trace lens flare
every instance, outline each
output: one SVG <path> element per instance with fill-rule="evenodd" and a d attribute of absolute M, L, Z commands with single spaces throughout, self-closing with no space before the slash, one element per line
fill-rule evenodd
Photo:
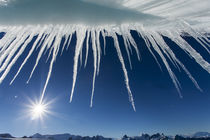
<path fill-rule="evenodd" d="M 30 100 L 30 105 L 26 105 L 28 106 L 28 112 L 27 110 L 29 117 L 30 115 L 31 120 L 43 120 L 44 118 L 45 117 L 50 114 L 49 108 L 50 102 L 40 101 L 36 101 L 38 100 L 32 101 L 30 98 L 29 102 Z"/>
<path fill-rule="evenodd" d="M 46 110 L 46 109 L 45 105 L 41 104 L 36 104 L 38 105 L 34 105 L 32 110 L 31 113 L 32 118 L 37 119 L 35 118 L 40 118 L 45 114 Z"/>

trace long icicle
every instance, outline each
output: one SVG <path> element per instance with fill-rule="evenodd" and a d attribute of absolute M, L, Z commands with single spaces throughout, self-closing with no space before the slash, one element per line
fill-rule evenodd
<path fill-rule="evenodd" d="M 72 102 L 72 100 L 74 92 L 75 85 L 77 77 L 78 61 L 79 56 L 80 52 L 81 48 L 82 50 L 83 43 L 85 36 L 86 29 L 85 31 L 84 27 L 82 28 L 83 27 L 79 28 L 78 28 L 76 33 L 77 37 L 77 41 L 75 51 L 74 61 L 73 76 L 72 91 L 71 90 L 70 102 Z"/>
<path fill-rule="evenodd" d="M 113 36 L 115 47 L 118 55 L 119 61 L 120 59 L 121 64 L 124 74 L 126 87 L 128 91 L 129 99 L 129 100 L 131 103 L 134 110 L 135 111 L 136 111 L 135 106 L 135 105 L 132 93 L 130 88 L 128 74 L 127 75 L 127 70 L 125 66 L 124 60 L 122 55 L 118 41 L 117 35 L 115 33 Z"/>
<path fill-rule="evenodd" d="M 91 31 L 92 45 L 93 56 L 94 62 L 94 69 L 93 78 L 92 87 L 91 100 L 90 107 L 94 106 L 93 105 L 94 90 L 95 88 L 95 81 L 97 69 L 97 63 L 98 59 L 97 55 L 99 55 L 97 51 L 96 45 L 96 41 L 95 37 L 96 39 L 95 31 L 93 30 Z"/>

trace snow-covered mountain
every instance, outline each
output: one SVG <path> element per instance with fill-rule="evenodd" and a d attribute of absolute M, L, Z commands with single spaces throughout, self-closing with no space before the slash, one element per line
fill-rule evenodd
<path fill-rule="evenodd" d="M 11 134 L 7 133 L 2 133 L 4 134 L 0 134 L 0 138 L 14 138 Z"/>
<path fill-rule="evenodd" d="M 65 133 L 67 134 L 62 134 L 48 135 L 42 135 L 38 133 L 37 133 L 32 136 L 30 137 L 33 138 L 40 138 L 44 139 L 57 140 L 69 140 L 70 137 L 72 137 L 72 135 Z"/>
<path fill-rule="evenodd" d="M 173 138 L 166 136 L 162 133 L 163 134 L 158 133 L 156 134 L 152 135 L 144 134 L 140 135 L 142 136 L 129 137 L 126 135 L 120 140 L 173 140 Z"/>
<path fill-rule="evenodd" d="M 176 135 L 175 137 L 169 136 L 164 135 L 163 133 L 161 134 L 159 133 L 151 135 L 147 134 L 143 134 L 140 136 L 128 137 L 130 136 L 124 135 L 122 138 L 118 139 L 110 138 L 106 138 L 102 136 L 94 136 L 92 137 L 86 136 L 72 135 L 67 133 L 63 134 L 46 135 L 42 135 L 38 133 L 37 133 L 29 137 L 24 136 L 23 138 L 14 138 L 12 135 L 8 134 L 0 134 L 0 140 L 202 140 L 210 140 L 210 133 L 206 132 L 198 132 L 192 135 Z"/>
<path fill-rule="evenodd" d="M 87 136 L 83 137 L 82 136 L 72 135 L 67 133 L 63 134 L 49 135 L 42 135 L 38 133 L 36 134 L 35 134 L 32 136 L 30 137 L 33 138 L 47 139 L 50 140 L 112 140 L 112 138 L 105 138 L 102 136 L 95 136 L 91 137 Z"/>
<path fill-rule="evenodd" d="M 194 136 L 191 137 L 196 138 L 203 138 L 210 137 L 210 133 L 206 132 L 198 132 L 192 135 Z"/>
<path fill-rule="evenodd" d="M 5 134 L 0 134 L 0 140 L 11 140 L 11 138 L 15 138 L 13 136 L 7 133 L 3 133 Z"/>

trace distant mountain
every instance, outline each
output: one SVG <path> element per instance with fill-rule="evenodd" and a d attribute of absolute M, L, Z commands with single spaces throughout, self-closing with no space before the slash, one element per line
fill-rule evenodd
<path fill-rule="evenodd" d="M 121 140 L 210 140 L 210 133 L 206 132 L 198 132 L 192 135 L 176 135 L 175 137 L 171 136 L 167 136 L 162 133 L 162 134 L 159 133 L 151 135 L 147 134 L 142 134 L 142 136 L 140 136 L 130 137 L 126 135 L 125 134 Z"/>
<path fill-rule="evenodd" d="M 122 138 L 118 139 L 110 138 L 106 138 L 102 136 L 97 135 L 92 137 L 86 136 L 72 135 L 67 133 L 63 134 L 47 135 L 42 135 L 38 133 L 35 134 L 29 137 L 23 136 L 25 137 L 19 138 L 15 138 L 11 135 L 6 133 L 7 134 L 0 134 L 0 140 L 210 140 L 210 133 L 206 132 L 197 132 L 197 133 L 187 136 L 189 135 L 176 135 L 175 137 L 171 136 L 167 136 L 162 133 L 162 134 L 159 133 L 151 135 L 147 134 L 143 134 L 140 136 L 136 136 L 132 137 L 125 135 Z"/>
<path fill-rule="evenodd" d="M 14 138 L 11 134 L 7 133 L 3 133 L 5 134 L 0 134 L 0 138 Z"/>
<path fill-rule="evenodd" d="M 196 138 L 203 138 L 210 137 L 210 133 L 206 132 L 198 132 L 196 133 L 191 137 Z"/>
<path fill-rule="evenodd" d="M 32 136 L 30 137 L 33 138 L 42 138 L 43 136 L 41 134 L 37 133 Z"/>
<path fill-rule="evenodd" d="M 94 137 L 85 136 L 85 137 L 73 135 L 67 133 L 63 134 L 47 135 L 42 135 L 38 133 L 36 134 L 35 134 L 32 136 L 29 137 L 32 138 L 44 139 L 53 140 L 112 140 L 112 138 L 105 138 L 102 136 L 92 136 Z"/>
<path fill-rule="evenodd" d="M 173 140 L 173 138 L 166 136 L 162 133 L 163 134 L 158 133 L 150 136 L 149 134 L 142 134 L 142 136 L 129 137 L 126 135 L 121 139 L 124 140 Z"/>
<path fill-rule="evenodd" d="M 196 133 L 189 135 L 176 135 L 184 138 L 210 138 L 210 133 L 208 132 L 196 132 Z"/>
<path fill-rule="evenodd" d="M 0 140 L 11 140 L 11 138 L 1 138 L 0 136 Z"/>
<path fill-rule="evenodd" d="M 62 134 L 48 135 L 42 135 L 38 133 L 35 134 L 29 137 L 34 138 L 44 139 L 57 140 L 69 140 L 69 138 L 74 137 L 72 135 L 68 134 Z"/>

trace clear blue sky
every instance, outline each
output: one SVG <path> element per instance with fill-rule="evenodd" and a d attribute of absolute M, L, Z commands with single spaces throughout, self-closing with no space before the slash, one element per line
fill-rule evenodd
<path fill-rule="evenodd" d="M 129 102 L 126 87 L 125 88 L 123 73 L 111 38 L 106 38 L 107 43 L 106 56 L 102 56 L 100 73 L 96 80 L 94 103 L 94 107 L 89 109 L 92 83 L 93 67 L 92 54 L 89 54 L 89 60 L 86 68 L 80 67 L 73 102 L 69 104 L 70 90 L 71 92 L 73 61 L 75 40 L 75 36 L 69 50 L 57 58 L 49 84 L 46 93 L 45 99 L 51 100 L 56 99 L 50 107 L 50 110 L 55 113 L 44 118 L 44 123 L 42 124 L 37 121 L 31 121 L 30 118 L 24 118 L 27 107 L 26 106 L 29 102 L 27 98 L 35 99 L 39 97 L 44 85 L 48 70 L 49 62 L 46 65 L 45 61 L 47 56 L 43 57 L 34 74 L 29 84 L 25 84 L 33 67 L 37 53 L 34 53 L 17 78 L 13 85 L 9 86 L 9 83 L 29 50 L 26 50 L 11 71 L 10 74 L 0 86 L 0 133 L 8 132 L 15 136 L 31 135 L 38 132 L 44 134 L 67 133 L 92 136 L 98 134 L 110 137 L 120 137 L 125 134 L 130 135 L 138 135 L 141 133 L 150 133 L 162 132 L 170 135 L 179 134 L 184 134 L 193 133 L 197 131 L 210 131 L 210 79 L 209 74 L 205 71 L 172 42 L 168 41 L 180 60 L 184 63 L 198 82 L 204 93 L 199 92 L 192 83 L 184 72 L 179 72 L 173 68 L 182 86 L 182 93 L 184 98 L 180 99 L 178 94 L 163 64 L 162 63 L 163 71 L 161 72 L 152 56 L 146 48 L 142 39 L 137 37 L 134 32 L 134 36 L 138 44 L 142 58 L 141 62 L 138 62 L 135 55 L 132 56 L 133 69 L 130 71 L 127 58 L 122 42 L 120 37 L 120 42 L 123 53 L 126 60 L 126 64 L 130 80 L 130 85 L 134 96 L 137 112 L 134 112 Z M 209 63 L 209 54 L 205 52 L 197 42 L 190 38 L 186 39 L 200 52 L 201 52 Z"/>

